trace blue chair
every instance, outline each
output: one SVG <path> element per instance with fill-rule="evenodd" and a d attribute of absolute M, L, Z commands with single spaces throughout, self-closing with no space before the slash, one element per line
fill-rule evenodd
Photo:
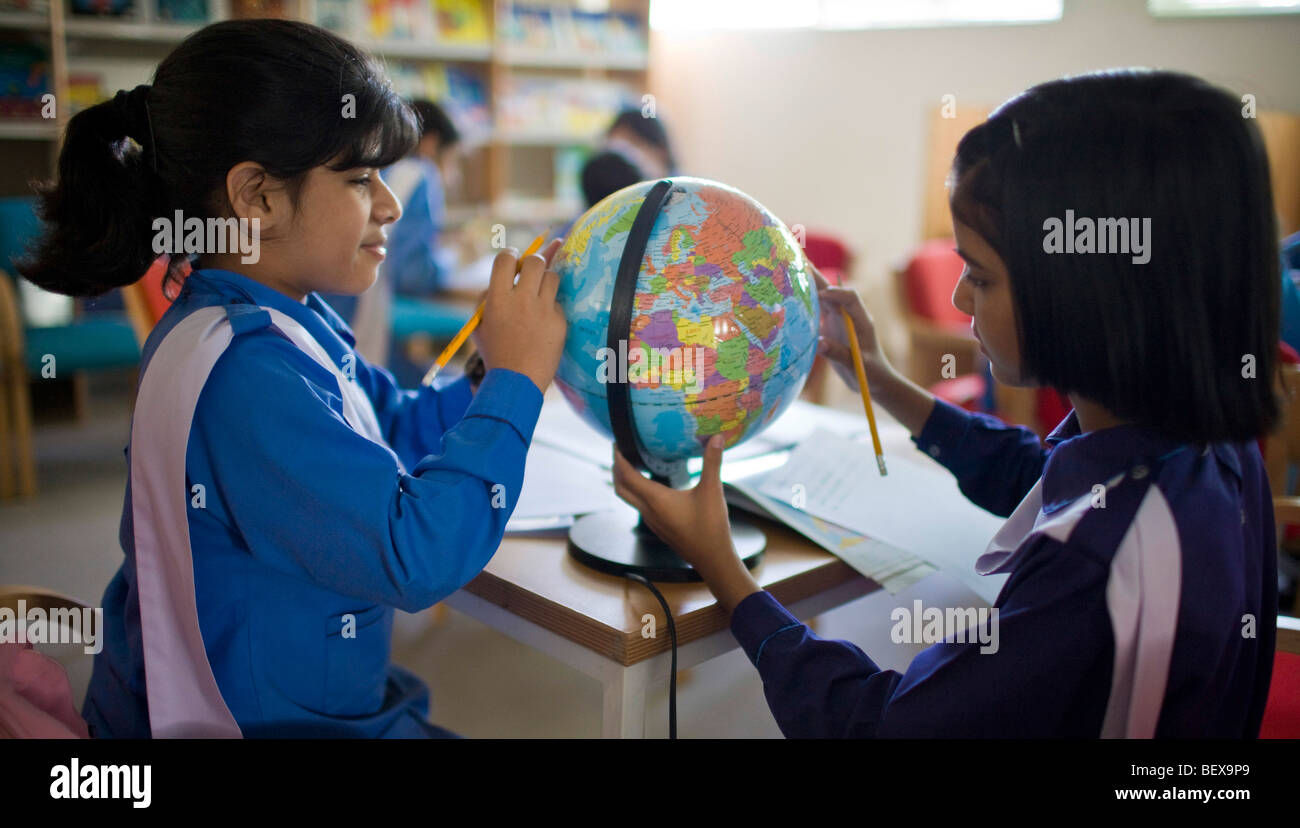
<path fill-rule="evenodd" d="M 471 318 L 475 309 L 473 305 L 462 302 L 443 302 L 398 295 L 394 297 L 391 312 L 391 337 L 393 346 L 390 350 L 389 369 L 402 387 L 417 387 L 429 364 L 416 365 L 408 355 L 405 345 L 415 337 L 421 337 L 433 342 L 449 342 Z"/>
<path fill-rule="evenodd" d="M 13 489 L 9 464 L 8 423 L 13 422 L 20 493 L 27 496 L 35 495 L 35 486 L 30 431 L 31 413 L 27 385 L 29 378 L 43 377 L 52 356 L 55 378 L 69 377 L 85 372 L 132 368 L 139 364 L 140 352 L 135 333 L 126 314 L 115 311 L 87 313 L 69 324 L 44 327 L 28 327 L 22 321 L 17 302 L 14 261 L 26 252 L 41 231 L 34 198 L 0 198 L 0 277 L 5 283 L 0 293 L 0 324 L 5 334 L 3 361 L 0 371 L 3 393 L 0 399 L 0 496 L 7 496 Z"/>

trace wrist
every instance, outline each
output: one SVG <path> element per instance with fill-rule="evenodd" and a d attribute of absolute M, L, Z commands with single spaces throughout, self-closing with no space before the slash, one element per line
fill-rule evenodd
<path fill-rule="evenodd" d="M 729 617 L 738 604 L 751 594 L 762 590 L 748 569 L 733 550 L 729 549 L 725 558 L 710 562 L 706 569 L 699 569 L 702 577 Z"/>

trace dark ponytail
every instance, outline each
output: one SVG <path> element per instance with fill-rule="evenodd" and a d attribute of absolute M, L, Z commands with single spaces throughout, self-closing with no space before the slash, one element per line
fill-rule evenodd
<path fill-rule="evenodd" d="M 151 260 L 148 238 L 141 239 L 153 216 L 162 212 L 161 182 L 139 145 L 149 135 L 138 130 L 139 119 L 131 109 L 144 108 L 147 86 L 77 113 L 69 122 L 58 164 L 58 184 L 41 186 L 41 214 L 48 231 L 34 260 L 19 265 L 19 272 L 41 288 L 71 295 L 91 296 L 138 280 Z"/>
<path fill-rule="evenodd" d="M 159 64 L 152 86 L 142 86 L 77 114 L 70 120 L 59 159 L 57 181 L 39 187 L 45 234 L 33 256 L 17 266 L 21 274 L 42 288 L 67 295 L 93 296 L 138 280 L 157 255 L 153 248 L 153 219 L 181 211 L 185 219 L 228 217 L 231 211 L 225 194 L 225 175 L 236 164 L 252 160 L 285 184 L 295 205 L 305 174 L 323 164 L 335 169 L 387 166 L 411 151 L 419 136 L 415 116 L 392 88 L 376 61 L 343 39 L 310 24 L 280 20 L 236 20 L 211 24 L 187 38 Z"/>

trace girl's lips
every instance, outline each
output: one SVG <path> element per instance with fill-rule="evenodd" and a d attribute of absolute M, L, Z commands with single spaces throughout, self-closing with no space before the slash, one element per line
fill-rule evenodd
<path fill-rule="evenodd" d="M 366 250 L 376 255 L 381 259 L 386 257 L 386 247 L 383 245 L 376 244 L 378 245 L 363 245 L 362 249 Z"/>

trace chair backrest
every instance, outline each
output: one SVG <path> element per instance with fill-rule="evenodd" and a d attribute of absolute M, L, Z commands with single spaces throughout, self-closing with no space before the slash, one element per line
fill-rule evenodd
<path fill-rule="evenodd" d="M 964 268 L 964 262 L 953 250 L 954 242 L 950 238 L 926 242 L 917 249 L 900 274 L 902 297 L 906 313 L 940 325 L 956 325 L 969 324 L 970 317 L 952 306 L 952 295 Z"/>
<path fill-rule="evenodd" d="M 1293 739 L 1300 738 L 1300 619 L 1279 614 L 1277 622 L 1277 638 L 1273 672 L 1267 701 L 1260 729 L 1260 738 L 1280 738 Z"/>
<path fill-rule="evenodd" d="M 164 279 L 167 265 L 165 260 L 159 259 L 152 263 L 138 282 L 123 287 L 122 292 L 125 306 L 139 345 L 143 348 L 148 335 L 170 306 L 171 302 L 164 293 Z"/>
<path fill-rule="evenodd" d="M 9 197 L 0 199 L 0 268 L 11 273 L 15 273 L 14 260 L 26 253 L 30 244 L 40 233 L 40 223 L 36 210 L 36 199 L 32 197 Z"/>
<path fill-rule="evenodd" d="M 1265 444 L 1265 463 L 1271 490 L 1276 497 L 1288 495 L 1288 482 L 1291 466 L 1300 465 L 1300 364 L 1283 361 L 1279 367 L 1279 394 L 1282 405 L 1282 415 L 1278 428 L 1268 438 Z"/>
<path fill-rule="evenodd" d="M 830 279 L 829 271 L 834 271 L 839 277 L 839 282 L 831 281 L 835 283 L 843 283 L 851 277 L 852 253 L 847 244 L 840 238 L 831 234 L 808 231 L 804 236 L 804 252 L 815 267 Z"/>

